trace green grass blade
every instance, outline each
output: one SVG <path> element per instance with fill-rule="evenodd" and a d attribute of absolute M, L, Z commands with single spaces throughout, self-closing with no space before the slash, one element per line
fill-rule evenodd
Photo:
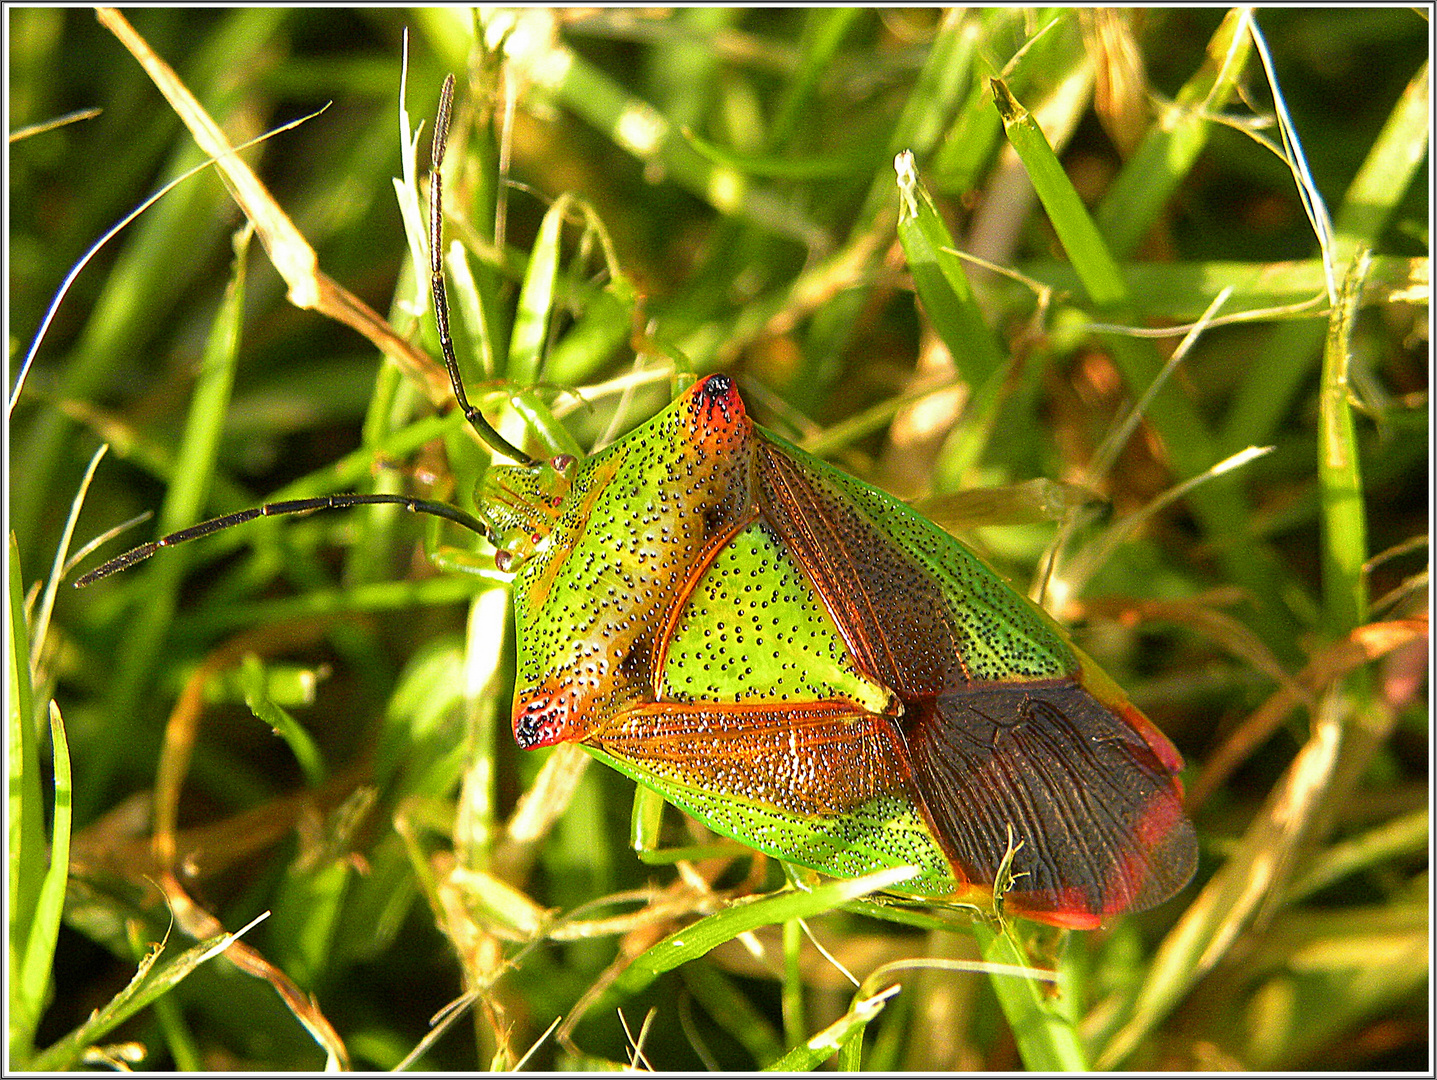
<path fill-rule="evenodd" d="M 1073 1022 L 1054 1002 L 1046 985 L 1028 977 L 993 975 L 991 983 L 1017 1042 L 1025 1068 L 1035 1072 L 1065 1072 L 1086 1071 L 1089 1067 L 1080 1036 Z M 1029 960 L 1009 929 L 996 930 L 981 920 L 975 920 L 973 926 L 984 959 L 991 963 L 1024 967 L 1029 966 Z"/>
<path fill-rule="evenodd" d="M 44 1002 L 43 995 L 31 997 L 22 978 L 22 960 L 29 951 L 47 872 L 38 742 L 28 653 L 29 633 L 25 616 L 24 593 L 16 538 L 12 532 L 10 540 L 7 609 L 8 622 L 7 693 L 8 832 L 7 841 L 9 916 L 9 1043 L 12 1055 L 11 1066 L 18 1066 L 27 1059 Z"/>
<path fill-rule="evenodd" d="M 1395 857 L 1415 857 L 1428 850 L 1431 821 L 1426 811 L 1418 811 L 1382 824 L 1347 840 L 1333 845 L 1309 862 L 1289 890 L 1290 897 L 1297 900 L 1316 892 L 1347 876 L 1362 870 L 1372 869 Z"/>
<path fill-rule="evenodd" d="M 1110 251 L 1039 126 L 1028 111 L 1014 97 L 1003 80 L 994 78 L 989 83 L 1010 143 L 1018 153 L 1087 294 L 1098 308 L 1116 307 L 1127 303 L 1128 296 L 1125 284 Z"/>
<path fill-rule="evenodd" d="M 647 986 L 660 975 L 707 953 L 719 945 L 753 929 L 794 919 L 810 918 L 852 900 L 913 876 L 914 870 L 908 866 L 885 869 L 853 880 L 831 882 L 808 892 L 791 890 L 738 902 L 671 935 L 636 958 L 615 983 L 613 993 L 628 997 Z"/>
<path fill-rule="evenodd" d="M 899 989 L 895 986 L 874 995 L 855 1002 L 843 1016 L 823 1030 L 766 1067 L 765 1071 L 780 1072 L 807 1072 L 815 1070 L 835 1055 L 839 1054 L 839 1066 L 842 1071 L 853 1071 L 860 1067 L 863 1032 Z"/>
<path fill-rule="evenodd" d="M 886 157 L 908 150 L 924 161 L 951 125 L 954 115 L 968 93 L 977 37 L 969 31 L 966 13 L 958 10 L 944 11 L 923 65 L 889 139 Z M 888 201 L 885 194 L 880 196 L 883 202 Z"/>
<path fill-rule="evenodd" d="M 914 169 L 912 153 L 903 152 L 896 161 L 899 210 L 897 229 L 918 295 L 935 330 L 944 341 L 964 379 L 976 386 L 985 383 L 1004 363 L 969 284 L 960 258 L 954 253 L 956 245 Z"/>
<path fill-rule="evenodd" d="M 1131 297 L 1125 281 L 1112 254 L 1036 121 L 1013 97 L 1003 80 L 993 79 L 990 84 L 1009 139 L 1021 160 L 1087 295 L 1098 309 L 1126 317 Z M 1212 441 L 1203 422 L 1183 396 L 1169 383 L 1154 397 L 1149 415 L 1164 435 L 1178 471 L 1184 476 L 1195 475 L 1213 462 Z M 1120 370 L 1135 396 L 1148 389 L 1163 367 L 1150 344 L 1120 335 L 1107 335 L 1107 343 Z M 1214 518 L 1212 525 L 1229 525 L 1230 510 L 1218 500 L 1206 500 L 1204 507 Z"/>
<path fill-rule="evenodd" d="M 508 352 L 507 376 L 521 386 L 529 386 L 538 381 L 550 321 L 554 310 L 562 227 L 574 200 L 566 195 L 556 200 L 545 213 L 528 262 Z"/>
<path fill-rule="evenodd" d="M 1335 637 L 1347 634 L 1366 622 L 1366 581 L 1363 567 L 1367 560 L 1366 511 L 1349 387 L 1349 366 L 1356 315 L 1369 261 L 1362 253 L 1349 268 L 1329 328 L 1323 361 L 1320 403 L 1318 477 L 1322 494 L 1323 586 L 1327 628 Z"/>
<path fill-rule="evenodd" d="M 708 141 L 685 129 L 681 134 L 686 142 L 704 157 L 714 163 L 751 177 L 788 180 L 811 180 L 840 177 L 867 173 L 867 159 L 852 160 L 829 158 L 785 159 L 758 154 L 746 154 Z"/>
<path fill-rule="evenodd" d="M 99 1042 L 119 1025 L 159 997 L 167 993 L 203 964 L 223 951 L 239 935 L 222 933 L 204 941 L 162 964 L 163 946 L 157 946 L 141 963 L 128 985 L 103 1006 L 95 1011 L 87 1021 L 35 1057 L 33 1067 L 38 1071 L 56 1071 L 74 1068 L 81 1063 L 86 1048 Z"/>
<path fill-rule="evenodd" d="M 57 592 L 65 574 L 65 567 L 71 561 L 70 550 L 76 524 L 87 492 L 97 469 L 108 448 L 102 444 L 91 459 L 77 494 L 72 503 L 42 596 L 36 613 L 30 655 L 30 670 L 39 670 L 41 655 L 48 634 Z"/>
<path fill-rule="evenodd" d="M 68 744 L 58 705 L 52 701 L 50 721 L 54 771 L 54 812 L 52 822 L 49 864 L 44 877 L 25 948 L 20 978 L 20 997 L 11 1001 L 24 1004 L 17 1018 L 26 1027 L 18 1033 L 12 1028 L 12 1040 L 20 1047 L 28 1049 L 33 1038 L 40 1010 L 49 999 L 55 950 L 63 912 L 70 861 L 73 792 Z"/>
<path fill-rule="evenodd" d="M 313 738 L 293 716 L 271 698 L 266 688 L 267 680 L 263 664 L 255 654 L 249 654 L 241 664 L 240 679 L 246 703 L 255 717 L 268 726 L 290 747 L 310 787 L 316 787 L 324 781 L 326 770 L 322 753 Z"/>

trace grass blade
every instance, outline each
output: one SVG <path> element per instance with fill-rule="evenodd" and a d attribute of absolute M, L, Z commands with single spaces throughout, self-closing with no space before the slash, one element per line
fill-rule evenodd
<path fill-rule="evenodd" d="M 1037 1072 L 1063 1072 L 1086 1071 L 1089 1067 L 1079 1034 L 1071 1019 L 1057 1007 L 1045 986 L 1030 977 L 993 975 L 991 983 L 1018 1044 L 1025 1068 Z M 1008 928 L 997 930 L 980 920 L 974 920 L 974 930 L 984 959 L 990 963 L 1022 967 L 1029 966 L 1028 958 Z"/>
<path fill-rule="evenodd" d="M 916 870 L 910 867 L 893 867 L 849 881 L 830 882 L 809 892 L 789 890 L 737 903 L 669 936 L 637 958 L 614 984 L 613 993 L 631 994 L 647 986 L 660 975 L 705 954 L 720 944 L 759 927 L 797 919 L 810 918 L 852 900 L 913 876 Z"/>
<path fill-rule="evenodd" d="M 11 1000 L 21 1006 L 18 1018 L 21 1030 L 11 1029 L 13 1044 L 28 1051 L 41 1010 L 50 997 L 54 956 L 64 906 L 66 885 L 69 876 L 72 818 L 72 785 L 69 750 L 58 704 L 50 704 L 50 725 L 54 771 L 54 812 L 52 822 L 49 865 L 44 876 L 20 967 L 19 995 Z"/>
<path fill-rule="evenodd" d="M 97 1011 L 82 1025 L 36 1056 L 32 1066 L 38 1071 L 57 1071 L 73 1068 L 82 1061 L 85 1050 L 98 1042 L 122 1023 L 161 996 L 167 993 L 207 961 L 218 955 L 241 935 L 237 933 L 215 935 L 161 964 L 164 946 L 159 944 L 143 959 L 128 985 Z"/>
<path fill-rule="evenodd" d="M 896 984 L 872 996 L 859 999 L 836 1021 L 823 1030 L 766 1067 L 764 1071 L 781 1072 L 809 1072 L 815 1070 L 836 1054 L 840 1055 L 840 1068 L 844 1071 L 855 1071 L 860 1067 L 863 1032 L 882 1010 L 885 1004 L 901 990 Z"/>
<path fill-rule="evenodd" d="M 917 176 L 911 152 L 904 151 L 895 161 L 899 200 L 898 235 L 927 317 L 947 346 L 961 374 L 973 386 L 983 385 L 1004 363 L 963 270 L 961 259 L 954 253 L 955 243 Z"/>
<path fill-rule="evenodd" d="M 48 872 L 47 866 L 43 802 L 29 653 L 29 641 L 19 554 L 13 533 L 10 540 L 7 598 L 7 706 L 8 822 L 7 843 L 9 914 L 9 1036 L 13 1066 L 27 1060 L 44 1002 L 43 992 L 33 996 L 22 979 L 19 959 L 29 953 Z"/>
<path fill-rule="evenodd" d="M 1366 622 L 1366 582 L 1363 568 L 1368 556 L 1364 497 L 1352 411 L 1348 375 L 1354 325 L 1369 261 L 1363 253 L 1351 264 L 1339 295 L 1339 304 L 1330 323 L 1323 361 L 1320 406 L 1318 477 L 1322 493 L 1324 594 L 1327 628 L 1333 636 L 1343 636 Z"/>

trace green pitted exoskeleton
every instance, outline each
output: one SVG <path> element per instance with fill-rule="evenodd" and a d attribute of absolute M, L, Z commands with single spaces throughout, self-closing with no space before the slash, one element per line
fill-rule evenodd
<path fill-rule="evenodd" d="M 1005 910 L 1058 925 L 1088 928 L 1119 912 L 1152 907 L 1187 884 L 1197 861 L 1194 833 L 1182 810 L 1181 759 L 1170 743 L 1072 643 L 1062 629 L 953 537 L 897 500 L 814 458 L 751 422 L 730 377 L 709 375 L 631 435 L 573 469 L 563 499 L 533 500 L 522 514 L 489 507 L 499 529 L 523 531 L 534 546 L 514 580 L 519 655 L 512 725 L 521 748 L 575 741 L 725 835 L 777 857 L 843 877 L 904 864 L 921 870 L 898 891 L 971 903 L 990 896 L 1001 862 L 1012 852 Z M 496 474 L 497 486 L 513 491 L 530 470 L 512 465 Z"/>

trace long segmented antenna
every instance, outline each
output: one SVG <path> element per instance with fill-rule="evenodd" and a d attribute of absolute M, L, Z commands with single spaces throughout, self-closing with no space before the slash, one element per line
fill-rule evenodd
<path fill-rule="evenodd" d="M 458 508 L 444 503 L 392 494 L 340 494 L 275 502 L 208 520 L 138 546 L 105 563 L 76 580 L 75 587 L 80 588 L 128 568 L 148 558 L 161 549 L 201 538 L 260 517 L 307 513 L 365 505 L 400 505 L 409 511 L 443 518 L 467 528 L 499 547 L 498 537 L 486 523 Z"/>
<path fill-rule="evenodd" d="M 504 555 L 502 539 L 488 523 L 449 504 L 393 494 L 339 494 L 275 502 L 211 519 L 138 546 L 105 563 L 76 580 L 75 587 L 84 587 L 143 561 L 162 549 L 208 536 L 214 533 L 262 517 L 292 514 L 301 514 L 366 505 L 398 505 L 414 513 L 423 513 L 452 521 L 487 539 Z M 442 258 L 442 182 L 440 170 L 444 157 L 452 107 L 454 80 L 452 74 L 445 79 L 433 136 L 429 227 L 431 279 L 436 318 L 444 358 L 455 398 L 469 424 L 491 448 L 529 468 L 539 468 L 544 464 L 514 446 L 498 433 L 467 399 L 450 337 Z"/>
<path fill-rule="evenodd" d="M 442 181 L 441 168 L 445 154 L 450 122 L 455 76 L 448 74 L 443 85 L 432 138 L 431 157 L 429 237 L 431 282 L 436 319 L 442 352 L 455 397 L 466 419 L 487 445 L 517 462 L 531 468 L 540 467 L 542 463 L 506 440 L 469 401 L 462 382 L 449 329 L 449 315 L 443 269 L 442 204 Z"/>

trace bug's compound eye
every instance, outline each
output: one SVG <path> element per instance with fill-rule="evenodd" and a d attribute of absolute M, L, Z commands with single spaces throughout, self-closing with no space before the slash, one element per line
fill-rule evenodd
<path fill-rule="evenodd" d="M 703 381 L 703 393 L 709 402 L 716 404 L 727 398 L 733 388 L 733 380 L 725 374 L 715 374 Z"/>
<path fill-rule="evenodd" d="M 744 418 L 744 409 L 734 381 L 730 376 L 721 373 L 709 376 L 696 384 L 692 391 L 696 417 L 703 431 L 715 432 L 734 428 Z"/>
<path fill-rule="evenodd" d="M 567 713 L 563 702 L 543 693 L 528 700 L 516 713 L 514 720 L 514 732 L 516 741 L 520 748 L 526 750 L 555 744 L 565 740 L 564 725 Z"/>

